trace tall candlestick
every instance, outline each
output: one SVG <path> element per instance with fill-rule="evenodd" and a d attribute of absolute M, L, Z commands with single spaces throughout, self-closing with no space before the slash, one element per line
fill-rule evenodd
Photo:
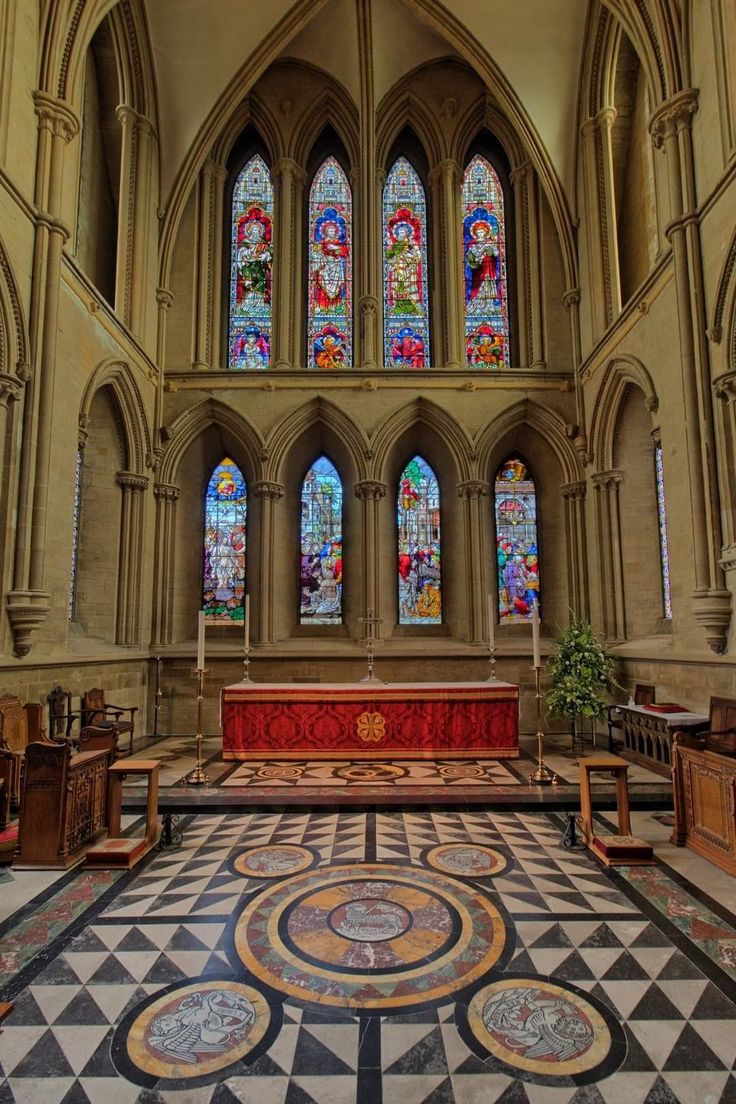
<path fill-rule="evenodd" d="M 244 621 L 244 650 L 247 654 L 249 650 L 249 636 L 250 614 L 250 598 L 249 594 L 245 594 Z"/>
<path fill-rule="evenodd" d="M 540 631 L 538 608 L 534 606 L 532 613 L 533 658 L 533 663 L 536 668 L 541 667 Z"/>
<path fill-rule="evenodd" d="M 205 612 L 200 610 L 198 616 L 198 630 L 197 653 L 197 669 L 204 670 L 205 652 Z"/>
<path fill-rule="evenodd" d="M 492 594 L 488 593 L 488 643 L 489 649 L 493 650 L 495 645 L 495 614 L 493 598 Z"/>

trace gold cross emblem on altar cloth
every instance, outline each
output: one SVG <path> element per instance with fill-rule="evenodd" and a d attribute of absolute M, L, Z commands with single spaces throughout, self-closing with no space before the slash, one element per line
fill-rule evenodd
<path fill-rule="evenodd" d="M 356 720 L 356 728 L 357 734 L 363 741 L 378 743 L 385 737 L 386 731 L 386 718 L 379 712 L 372 712 L 364 711 Z"/>

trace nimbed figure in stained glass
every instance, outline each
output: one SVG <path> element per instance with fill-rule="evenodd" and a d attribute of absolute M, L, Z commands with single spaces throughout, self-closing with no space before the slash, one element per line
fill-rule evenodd
<path fill-rule="evenodd" d="M 234 357 L 238 367 L 246 369 L 263 369 L 268 367 L 270 354 L 268 339 L 261 332 L 258 326 L 252 324 L 246 327 L 244 334 L 239 334 L 235 339 L 233 345 Z"/>
<path fill-rule="evenodd" d="M 422 369 L 430 363 L 429 304 L 427 280 L 427 210 L 424 189 L 416 170 L 403 155 L 396 160 L 388 173 L 383 192 L 383 234 L 384 366 L 399 369 Z"/>
<path fill-rule="evenodd" d="M 502 364 L 503 352 L 502 340 L 489 324 L 483 323 L 476 330 L 469 334 L 466 340 L 467 354 L 467 361 L 470 366 L 485 368 L 496 368 Z"/>
<path fill-rule="evenodd" d="M 324 455 L 316 460 L 307 473 L 302 485 L 301 502 L 300 624 L 338 624 L 342 622 L 343 555 L 342 550 L 342 486 L 337 472 L 330 460 Z"/>
<path fill-rule="evenodd" d="M 334 325 L 328 324 L 316 335 L 314 343 L 314 362 L 317 368 L 324 369 L 334 369 L 343 367 L 345 362 L 345 345 L 346 337 Z"/>
<path fill-rule="evenodd" d="M 228 367 L 235 370 L 261 370 L 270 367 L 271 351 L 273 232 L 274 195 L 268 167 L 260 156 L 256 154 L 244 165 L 237 178 L 232 195 L 228 351 Z"/>
<path fill-rule="evenodd" d="M 237 257 L 238 273 L 237 296 L 237 305 L 242 311 L 271 303 L 271 264 L 272 260 L 271 239 L 271 222 L 260 207 L 254 206 L 249 209 L 240 221 L 238 232 L 239 247 Z"/>
<path fill-rule="evenodd" d="M 309 281 L 307 311 L 307 364 L 310 368 L 333 369 L 350 367 L 352 360 L 352 262 L 351 254 L 352 202 L 350 186 L 346 175 L 335 157 L 330 156 L 322 163 L 313 180 L 309 196 L 309 236 L 308 247 Z"/>
<path fill-rule="evenodd" d="M 225 458 L 215 469 L 209 481 L 206 492 L 203 579 L 203 608 L 208 621 L 226 622 L 242 621 L 244 613 L 247 492 L 243 475 L 231 459 Z"/>
<path fill-rule="evenodd" d="M 539 608 L 539 573 L 536 516 L 536 495 L 534 483 L 520 458 L 512 456 L 499 468 L 495 483 L 495 507 L 499 608 L 500 623 L 530 620 L 534 607 Z"/>
<path fill-rule="evenodd" d="M 347 246 L 341 238 L 341 229 L 343 240 L 345 235 L 344 220 L 341 228 L 337 221 L 337 211 L 330 210 L 324 215 L 333 215 L 317 225 L 316 238 L 312 253 L 312 294 L 319 311 L 336 311 L 340 306 L 346 291 L 346 261 L 349 251 Z"/>
<path fill-rule="evenodd" d="M 397 507 L 399 619 L 399 624 L 441 624 L 440 508 L 438 483 L 433 471 L 421 457 L 416 456 L 406 466 L 400 477 Z"/>
<path fill-rule="evenodd" d="M 397 217 L 388 224 L 391 242 L 386 250 L 386 257 L 388 269 L 388 301 L 390 314 L 399 315 L 418 315 L 422 313 L 421 305 L 422 291 L 420 267 L 421 267 L 421 252 L 416 240 L 418 229 L 417 220 L 412 219 L 410 210 L 403 209 L 397 212 Z"/>
<path fill-rule="evenodd" d="M 422 337 L 409 326 L 404 326 L 392 337 L 392 356 L 394 365 L 400 367 L 425 368 L 424 343 Z"/>
<path fill-rule="evenodd" d="M 491 164 L 479 154 L 473 157 L 464 174 L 462 187 L 465 321 L 467 365 L 478 368 L 503 368 L 508 366 L 508 340 L 509 336 L 504 225 L 504 196 L 499 178 Z"/>

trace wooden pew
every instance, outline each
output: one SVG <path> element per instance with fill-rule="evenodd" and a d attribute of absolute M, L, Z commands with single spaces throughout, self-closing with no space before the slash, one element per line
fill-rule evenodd
<path fill-rule="evenodd" d="M 42 725 L 43 711 L 40 703 L 29 703 L 22 705 L 19 699 L 11 695 L 2 695 L 0 699 L 0 754 L 7 765 L 2 771 L 3 775 L 8 777 L 8 787 L 11 805 L 16 806 L 20 800 L 22 771 L 25 753 L 28 745 L 43 738 L 44 734 Z"/>

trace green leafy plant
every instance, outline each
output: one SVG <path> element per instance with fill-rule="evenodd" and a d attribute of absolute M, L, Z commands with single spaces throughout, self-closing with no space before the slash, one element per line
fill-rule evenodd
<path fill-rule="evenodd" d="M 568 718 L 572 724 L 573 740 L 576 734 L 577 718 L 582 717 L 598 719 L 604 715 L 606 708 L 606 692 L 618 685 L 614 677 L 615 658 L 597 639 L 590 623 L 583 618 L 573 615 L 569 626 L 562 631 L 555 644 L 547 666 L 552 679 L 552 686 L 545 696 L 550 716 L 557 718 Z"/>

